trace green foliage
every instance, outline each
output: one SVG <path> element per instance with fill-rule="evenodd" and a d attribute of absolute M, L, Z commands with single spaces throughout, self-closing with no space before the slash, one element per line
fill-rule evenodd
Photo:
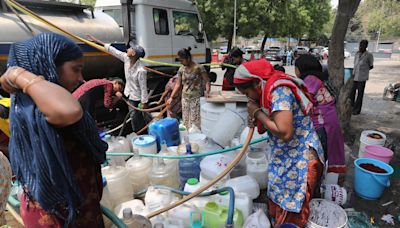
<path fill-rule="evenodd" d="M 247 38 L 265 34 L 269 37 L 300 37 L 306 35 L 312 38 L 316 38 L 323 34 L 323 25 L 330 20 L 331 14 L 330 0 L 237 0 L 237 35 Z M 207 34 L 209 39 L 213 40 L 220 36 L 227 38 L 231 37 L 233 30 L 234 4 L 234 0 L 197 0 L 200 12 L 202 16 Z"/>
<path fill-rule="evenodd" d="M 370 39 L 376 39 L 379 30 L 381 30 L 381 39 L 386 39 L 396 37 L 400 37 L 400 4 L 398 0 L 382 0 L 378 1 L 374 0 L 364 0 L 361 4 L 356 14 L 359 18 L 362 25 L 362 29 L 364 29 L 364 36 L 368 35 Z"/>

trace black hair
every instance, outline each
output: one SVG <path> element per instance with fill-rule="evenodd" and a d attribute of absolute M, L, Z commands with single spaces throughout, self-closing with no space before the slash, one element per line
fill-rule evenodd
<path fill-rule="evenodd" d="M 240 49 L 241 48 L 235 47 L 231 49 L 229 55 L 234 58 L 241 57 L 242 57 L 243 53 L 244 54 L 242 50 Z"/>
<path fill-rule="evenodd" d="M 121 88 L 123 91 L 125 87 L 125 83 L 121 78 L 115 77 L 107 79 L 111 81 L 116 81 L 121 87 Z"/>
<path fill-rule="evenodd" d="M 365 43 L 367 47 L 368 45 L 368 40 L 364 39 L 365 40 L 361 40 L 360 43 L 361 45 L 361 43 Z"/>
<path fill-rule="evenodd" d="M 285 68 L 282 66 L 278 64 L 275 64 L 274 67 L 274 69 L 285 73 Z"/>
<path fill-rule="evenodd" d="M 326 74 L 323 74 L 323 70 L 322 66 L 318 60 L 318 59 L 313 56 L 314 55 L 307 54 L 303 54 L 305 55 L 300 55 L 300 56 L 295 62 L 295 66 L 300 72 L 300 78 L 304 80 L 307 76 L 312 75 L 316 76 L 317 77 L 322 81 L 324 81 L 328 79 L 327 77 L 326 79 Z"/>
<path fill-rule="evenodd" d="M 179 50 L 177 54 L 179 58 L 184 59 L 191 59 L 192 57 L 191 53 L 190 50 L 191 52 L 191 47 L 187 47 L 189 48 L 184 48 L 180 50 Z"/>
<path fill-rule="evenodd" d="M 238 84 L 234 84 L 235 87 L 239 89 L 247 89 L 251 88 L 255 86 L 255 82 L 256 80 L 257 79 L 253 80 L 243 83 Z"/>

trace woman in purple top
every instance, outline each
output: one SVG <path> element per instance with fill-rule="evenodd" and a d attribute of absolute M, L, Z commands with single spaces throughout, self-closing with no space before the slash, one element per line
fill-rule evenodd
<path fill-rule="evenodd" d="M 296 60 L 295 69 L 296 76 L 303 80 L 310 94 L 314 97 L 313 104 L 314 104 L 311 116 L 312 118 L 313 124 L 319 136 L 325 152 L 325 155 L 328 159 L 328 172 L 341 173 L 346 173 L 346 167 L 344 149 L 344 139 L 336 112 L 335 101 L 334 97 L 329 92 L 326 88 L 323 81 L 328 80 L 322 71 L 322 67 L 319 61 L 311 55 L 302 55 Z"/>

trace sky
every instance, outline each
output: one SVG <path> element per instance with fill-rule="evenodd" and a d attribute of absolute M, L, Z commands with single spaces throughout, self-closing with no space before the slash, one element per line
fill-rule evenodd
<path fill-rule="evenodd" d="M 331 4 L 333 8 L 336 8 L 338 4 L 338 0 L 331 0 Z"/>

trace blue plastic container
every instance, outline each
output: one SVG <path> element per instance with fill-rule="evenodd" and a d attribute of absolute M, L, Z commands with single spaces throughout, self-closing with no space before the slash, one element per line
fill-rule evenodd
<path fill-rule="evenodd" d="M 149 126 L 149 134 L 153 135 L 157 140 L 157 145 L 158 151 L 161 149 L 160 144 L 164 139 L 166 142 L 168 147 L 173 146 L 178 146 L 180 143 L 179 124 L 177 119 L 168 117 L 154 122 Z"/>
<path fill-rule="evenodd" d="M 351 76 L 353 72 L 353 68 L 344 68 L 344 83 L 346 83 Z"/>
<path fill-rule="evenodd" d="M 389 178 L 394 172 L 393 168 L 389 165 L 381 161 L 375 159 L 367 158 L 360 158 L 354 161 L 355 166 L 354 185 L 355 192 L 362 198 L 369 200 L 376 200 L 382 195 L 385 188 L 390 186 L 390 182 Z M 359 166 L 362 164 L 372 164 L 378 167 L 387 171 L 387 173 L 380 173 L 372 172 Z"/>
<path fill-rule="evenodd" d="M 191 178 L 195 178 L 199 179 L 201 169 L 200 168 L 201 157 L 197 157 L 195 158 L 190 158 L 180 159 L 179 162 L 179 167 L 180 185 L 181 189 L 186 184 L 187 180 Z M 185 154 L 192 154 L 191 145 L 187 143 L 186 147 L 187 153 Z"/>

